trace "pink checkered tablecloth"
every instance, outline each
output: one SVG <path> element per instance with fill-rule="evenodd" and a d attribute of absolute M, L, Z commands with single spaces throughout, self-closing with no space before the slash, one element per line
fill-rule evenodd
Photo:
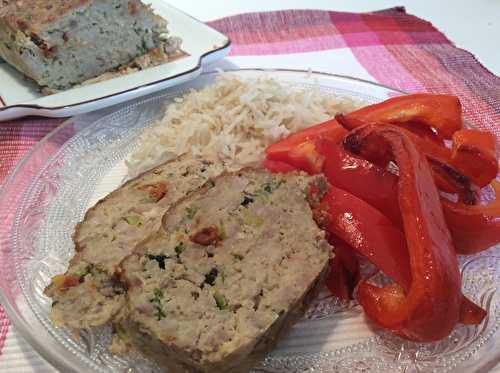
<path fill-rule="evenodd" d="M 465 118 L 481 129 L 488 130 L 500 137 L 500 78 L 487 70 L 467 51 L 457 48 L 440 32 L 428 22 L 406 13 L 403 8 L 393 8 L 377 12 L 361 14 L 310 10 L 293 10 L 239 15 L 212 21 L 210 25 L 228 35 L 234 44 L 231 54 L 220 66 L 225 67 L 227 62 L 240 67 L 274 67 L 311 69 L 350 75 L 371 80 L 411 92 L 424 91 L 456 94 L 463 104 Z M 28 118 L 15 121 L 0 123 L 0 185 L 11 170 L 33 145 L 61 123 L 61 119 Z M 0 306 L 0 372 L 8 365 L 11 371 L 35 371 L 33 363 L 13 362 L 9 351 L 15 351 L 14 347 L 6 349 L 6 341 L 14 346 L 19 341 Z M 31 353 L 22 356 L 36 356 Z"/>

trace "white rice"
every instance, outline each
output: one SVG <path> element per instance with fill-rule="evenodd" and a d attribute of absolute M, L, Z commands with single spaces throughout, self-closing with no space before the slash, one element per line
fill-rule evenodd
<path fill-rule="evenodd" d="M 300 89 L 268 77 L 246 80 L 224 72 L 215 83 L 200 90 L 194 90 L 176 99 L 166 109 L 164 117 L 144 132 L 139 141 L 139 146 L 130 156 L 127 161 L 129 176 L 132 177 L 160 163 L 187 152 L 208 159 L 218 158 L 225 161 L 229 169 L 237 169 L 264 159 L 264 148 L 296 131 L 329 119 L 339 112 L 349 112 L 362 105 L 348 98 L 326 95 L 320 91 L 318 86 L 314 89 Z"/>

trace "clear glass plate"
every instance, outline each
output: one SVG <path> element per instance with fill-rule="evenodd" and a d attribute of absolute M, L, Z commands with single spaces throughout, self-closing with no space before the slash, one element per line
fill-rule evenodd
<path fill-rule="evenodd" d="M 218 73 L 211 73 L 161 95 L 152 96 L 112 109 L 71 119 L 40 142 L 19 165 L 5 184 L 0 195 L 0 300 L 16 328 L 37 351 L 57 368 L 65 372 L 89 372 L 150 371 L 155 369 L 145 360 L 135 357 L 124 358 L 111 355 L 106 348 L 111 332 L 105 328 L 87 331 L 78 338 L 69 330 L 54 327 L 48 319 L 50 300 L 42 294 L 51 276 L 64 271 L 73 251 L 71 236 L 74 225 L 81 220 L 86 209 L 121 183 L 126 172 L 123 160 L 137 144 L 138 135 L 161 115 L 165 103 L 189 89 L 205 86 L 213 81 Z M 474 372 L 487 371 L 500 361 L 500 251 L 498 247 L 476 256 L 461 259 L 464 293 L 489 311 L 488 316 L 479 327 L 458 326 L 449 338 L 437 343 L 423 344 L 409 343 L 381 331 L 366 321 L 360 308 L 354 303 L 340 303 L 325 292 L 311 306 L 304 317 L 255 370 L 259 372 L 449 372 Z M 372 103 L 403 93 L 387 87 L 346 77 L 301 71 L 280 70 L 276 71 L 240 70 L 233 73 L 246 77 L 253 77 L 266 74 L 300 88 L 310 89 L 316 84 L 323 94 L 346 96 Z"/>

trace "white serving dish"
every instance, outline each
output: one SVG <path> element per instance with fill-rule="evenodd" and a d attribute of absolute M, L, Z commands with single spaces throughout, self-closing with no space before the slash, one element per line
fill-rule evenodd
<path fill-rule="evenodd" d="M 0 59 L 0 121 L 31 115 L 51 117 L 65 117 L 92 111 L 120 103 L 177 85 L 190 80 L 200 75 L 204 66 L 224 57 L 230 50 L 230 41 L 228 37 L 177 9 L 169 5 L 164 0 L 147 0 L 153 7 L 154 11 L 168 21 L 171 35 L 182 37 L 182 49 L 187 55 L 170 62 L 134 73 L 93 84 L 68 90 L 48 96 L 43 96 L 35 83 L 27 80 L 16 70 Z"/>

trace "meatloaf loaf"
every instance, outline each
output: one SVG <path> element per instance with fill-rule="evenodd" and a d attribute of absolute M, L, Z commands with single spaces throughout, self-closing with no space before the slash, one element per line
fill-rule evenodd
<path fill-rule="evenodd" d="M 130 343 L 174 372 L 219 372 L 247 370 L 262 353 L 273 347 L 277 339 L 303 312 L 308 301 L 327 272 L 331 249 L 314 220 L 308 199 L 314 189 L 316 198 L 321 197 L 327 187 L 324 177 L 312 177 L 298 174 L 274 175 L 258 170 L 247 169 L 237 173 L 224 174 L 172 206 L 163 217 L 163 228 L 137 247 L 134 253 L 121 264 L 121 277 L 127 284 L 128 316 L 119 328 Z"/>
<path fill-rule="evenodd" d="M 198 188 L 212 178 L 220 174 L 224 168 L 222 163 L 199 160 L 186 156 L 181 157 L 163 164 L 131 180 L 99 202 L 87 212 L 82 222 L 77 225 L 73 237 L 76 252 L 66 273 L 62 275 L 55 276 L 45 292 L 54 301 L 50 316 L 55 324 L 78 329 L 102 325 L 119 316 L 124 309 L 125 299 L 125 289 L 116 276 L 116 268 L 126 256 L 130 255 L 137 244 L 159 229 L 161 218 L 170 205 Z"/>
<path fill-rule="evenodd" d="M 0 56 L 22 73 L 35 81 L 41 86 L 56 90 L 65 89 L 100 75 L 110 70 L 130 62 L 150 50 L 160 50 L 166 48 L 169 41 L 166 21 L 154 14 L 151 8 L 138 0 L 12 0 L 0 8 Z"/>

